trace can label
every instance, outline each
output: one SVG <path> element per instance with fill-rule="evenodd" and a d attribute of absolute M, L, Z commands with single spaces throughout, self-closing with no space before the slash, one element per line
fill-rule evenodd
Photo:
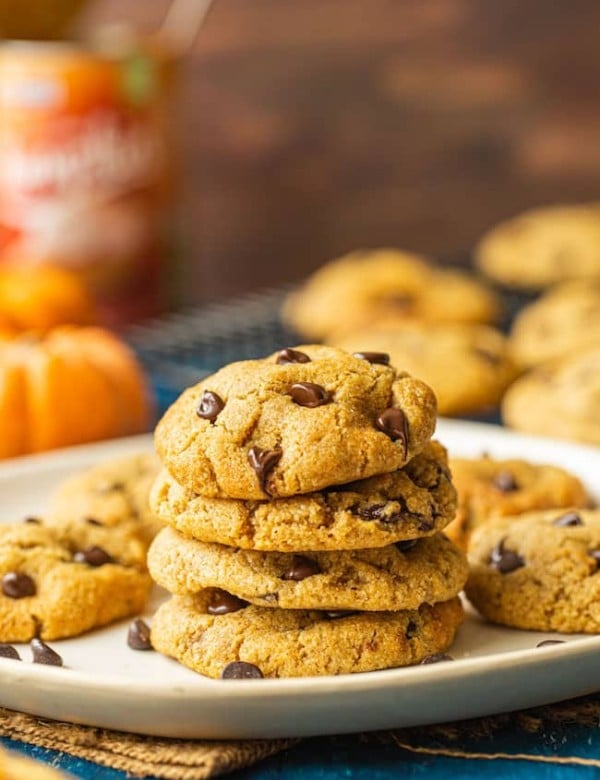
<path fill-rule="evenodd" d="M 156 314 L 160 308 L 159 266 L 164 253 L 164 218 L 168 197 L 168 157 L 164 105 L 164 89 L 158 64 L 141 55 L 116 60 L 104 58 L 70 46 L 46 44 L 8 45 L 0 47 L 0 262 L 31 266 L 53 264 L 77 272 L 95 295 L 107 323 L 117 325 L 136 318 Z"/>

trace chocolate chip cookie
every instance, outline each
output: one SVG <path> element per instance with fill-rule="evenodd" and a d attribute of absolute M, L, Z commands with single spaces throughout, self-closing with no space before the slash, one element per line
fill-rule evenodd
<path fill-rule="evenodd" d="M 499 224 L 484 235 L 476 250 L 476 261 L 480 269 L 490 277 L 507 286 L 531 290 L 537 290 L 568 279 L 600 277 L 600 203 L 583 205 L 555 206 L 533 209 Z"/>
<path fill-rule="evenodd" d="M 350 352 L 371 350 L 389 354 L 390 362 L 429 384 L 436 394 L 439 414 L 456 415 L 481 412 L 497 407 L 504 390 L 516 375 L 516 369 L 509 355 L 507 341 L 499 331 L 483 325 L 458 323 L 437 324 L 405 323 L 363 329 L 344 335 L 332 343 Z"/>
<path fill-rule="evenodd" d="M 474 530 L 495 518 L 522 514 L 531 510 L 561 507 L 587 507 L 591 505 L 591 499 L 580 480 L 565 470 L 552 465 L 536 464 L 520 459 L 497 460 L 489 457 L 482 457 L 474 459 L 452 458 L 451 465 L 453 481 L 458 493 L 458 506 L 456 517 L 445 530 L 446 534 L 465 550 L 469 539 Z"/>
<path fill-rule="evenodd" d="M 81 528 L 106 528 L 104 544 L 108 543 L 113 528 L 121 528 L 139 538 L 146 547 L 163 525 L 150 509 L 148 503 L 150 488 L 158 473 L 160 465 L 155 455 L 150 453 L 140 453 L 100 464 L 75 475 L 60 484 L 51 497 L 46 524 L 63 530 L 67 535 L 82 534 Z"/>
<path fill-rule="evenodd" d="M 571 633 L 600 633 L 600 510 L 555 510 L 529 513 L 520 517 L 498 519 L 481 528 L 473 535 L 469 550 L 471 572 L 466 589 L 467 597 L 482 615 L 493 622 L 525 629 Z"/>
<path fill-rule="evenodd" d="M 425 447 L 435 429 L 436 399 L 428 386 L 371 355 L 355 357 L 332 347 L 304 346 L 293 349 L 284 349 L 268 358 L 232 363 L 183 393 L 159 422 L 155 436 L 156 448 L 164 466 L 182 486 L 202 496 L 249 499 L 275 498 L 316 491 L 326 487 L 397 470 Z"/>
<path fill-rule="evenodd" d="M 122 562 L 129 553 L 114 557 L 99 546 L 80 547 L 74 540 L 59 539 L 53 530 L 37 522 L 0 524 L 0 642 L 24 642 L 36 637 L 44 639 L 55 639 L 74 636 L 132 614 L 137 614 L 144 608 L 151 585 L 151 580 L 144 567 Z M 132 541 L 125 533 L 113 529 L 113 533 L 124 551 Z"/>
<path fill-rule="evenodd" d="M 204 498 L 187 491 L 165 472 L 160 475 L 151 494 L 151 503 L 156 514 L 166 523 L 186 535 L 208 542 L 217 542 L 239 548 L 272 551 L 337 550 L 382 547 L 396 542 L 434 534 L 442 529 L 453 519 L 456 509 L 456 493 L 447 464 L 446 450 L 438 442 L 430 442 L 421 454 L 416 456 L 401 470 L 310 494 L 268 501 L 248 501 Z"/>
<path fill-rule="evenodd" d="M 508 390 L 502 401 L 502 413 L 504 421 L 507 425 L 522 431 L 543 435 L 575 440 L 600 445 L 600 345 L 577 352 L 563 359 L 544 364 L 518 379 Z"/>
<path fill-rule="evenodd" d="M 385 320 L 401 321 L 420 320 L 427 322 L 494 322 L 499 315 L 500 307 L 497 297 L 487 286 L 464 272 L 437 268 L 419 256 L 395 249 L 379 249 L 354 252 L 327 264 L 315 272 L 300 290 L 290 295 L 284 305 L 282 316 L 287 323 L 306 339 L 325 340 Z"/>
<path fill-rule="evenodd" d="M 13 751 L 9 751 L 0 749 L 0 780 L 73 780 L 73 778 L 61 772 L 42 763 L 23 756 Z"/>
<path fill-rule="evenodd" d="M 564 283 L 553 288 L 538 300 L 523 309 L 515 319 L 512 330 L 510 343 L 513 356 L 520 365 L 527 367 L 537 365 L 550 360 L 567 356 L 574 351 L 600 343 L 600 278 L 596 280 L 581 280 Z"/>
<path fill-rule="evenodd" d="M 458 598 L 432 605 L 423 605 L 417 610 L 390 612 L 353 612 L 268 609 L 240 602 L 231 604 L 229 610 L 212 606 L 213 591 L 207 590 L 192 596 L 175 596 L 159 608 L 152 623 L 152 644 L 156 650 L 175 659 L 197 672 L 214 678 L 291 677 L 363 672 L 418 663 L 431 654 L 443 652 L 449 647 L 463 619 L 463 610 Z"/>
<path fill-rule="evenodd" d="M 154 580 L 173 594 L 188 594 L 211 588 L 259 606 L 289 609 L 364 610 L 370 611 L 416 609 L 422 604 L 448 600 L 459 593 L 466 581 L 468 570 L 465 555 L 442 534 L 382 548 L 348 551 L 284 553 L 247 550 L 185 538 L 169 528 L 161 531 L 150 548 L 148 559 L 149 570 Z"/>

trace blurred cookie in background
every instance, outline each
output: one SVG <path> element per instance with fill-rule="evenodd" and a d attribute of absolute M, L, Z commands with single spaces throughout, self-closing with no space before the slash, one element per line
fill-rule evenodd
<path fill-rule="evenodd" d="M 489 326 L 457 323 L 433 324 L 407 322 L 394 325 L 389 324 L 355 331 L 332 340 L 335 345 L 351 352 L 377 352 L 386 353 L 395 367 L 423 380 L 433 389 L 437 397 L 439 414 L 448 416 L 488 412 L 498 406 L 503 392 L 516 375 L 516 369 L 508 354 L 507 340 L 500 332 Z"/>
<path fill-rule="evenodd" d="M 530 511 L 551 508 L 588 507 L 592 505 L 592 501 L 581 481 L 564 469 L 551 465 L 531 463 L 520 459 L 501 460 L 483 456 L 478 458 L 451 458 L 450 463 L 453 479 L 458 495 L 458 506 L 455 519 L 445 528 L 446 535 L 459 546 L 466 550 L 472 533 L 495 518 L 517 515 Z"/>
<path fill-rule="evenodd" d="M 517 316 L 513 325 L 510 342 L 512 355 L 518 364 L 525 367 L 534 366 L 549 360 L 569 355 L 574 350 L 600 343 L 600 276 L 598 279 L 578 280 L 564 283 L 552 288 L 542 297 L 524 308 Z"/>
<path fill-rule="evenodd" d="M 421 320 L 427 322 L 495 322 L 500 315 L 500 304 L 496 295 L 482 282 L 462 271 L 441 269 L 431 265 L 423 257 L 395 249 L 379 249 L 354 252 L 331 262 L 316 271 L 298 291 L 287 297 L 282 312 L 283 320 L 305 338 L 322 340 L 382 321 L 394 321 Z"/>
<path fill-rule="evenodd" d="M 575 440 L 587 443 L 600 445 L 600 344 L 588 349 L 578 351 L 568 357 L 541 365 L 518 379 L 507 391 L 502 402 L 502 415 L 505 425 L 529 433 Z"/>
<path fill-rule="evenodd" d="M 540 290 L 562 281 L 579 278 L 600 278 L 600 203 L 589 204 L 545 207 L 531 210 L 499 224 L 484 235 L 475 251 L 476 265 L 489 277 L 506 286 L 526 290 Z"/>

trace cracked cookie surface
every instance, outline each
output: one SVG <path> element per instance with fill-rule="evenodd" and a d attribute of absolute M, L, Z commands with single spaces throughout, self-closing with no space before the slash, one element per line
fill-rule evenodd
<path fill-rule="evenodd" d="M 582 483 L 576 476 L 557 466 L 531 463 L 521 459 L 498 460 L 488 457 L 471 459 L 453 457 L 450 462 L 454 482 L 458 495 L 458 506 L 455 519 L 445 529 L 446 534 L 462 548 L 466 549 L 471 534 L 478 528 L 494 518 L 518 515 L 529 511 L 565 507 L 590 507 L 591 499 Z"/>
<path fill-rule="evenodd" d="M 424 448 L 434 431 L 436 414 L 435 396 L 427 385 L 385 364 L 357 358 L 332 347 L 303 346 L 281 351 L 264 359 L 232 363 L 183 393 L 160 420 L 155 433 L 156 449 L 163 464 L 181 486 L 206 497 L 261 499 L 296 495 L 398 469 Z"/>
<path fill-rule="evenodd" d="M 464 618 L 463 610 L 458 598 L 432 605 L 424 605 L 418 610 L 391 612 L 363 612 L 330 616 L 320 611 L 270 609 L 250 605 L 227 614 L 215 615 L 208 612 L 211 590 L 192 596 L 175 596 L 160 607 L 153 619 L 151 633 L 153 647 L 199 673 L 212 677 L 220 677 L 226 667 L 234 664 L 257 670 L 252 676 L 277 677 L 290 677 L 345 674 L 417 664 L 427 656 L 447 650 Z"/>
<path fill-rule="evenodd" d="M 148 559 L 150 573 L 157 583 L 172 593 L 181 594 L 194 593 L 206 588 L 218 588 L 259 606 L 289 609 L 368 610 L 389 610 L 416 609 L 422 604 L 448 600 L 459 593 L 466 581 L 468 570 L 465 555 L 442 534 L 382 548 L 350 551 L 284 553 L 243 550 L 213 543 L 205 543 L 183 537 L 169 528 L 162 531 L 151 546 Z"/>
<path fill-rule="evenodd" d="M 524 629 L 570 633 L 600 633 L 600 511 L 576 509 L 567 511 L 556 509 L 492 521 L 473 535 L 469 548 L 471 571 L 465 591 L 470 601 L 484 617 L 493 622 Z"/>
<path fill-rule="evenodd" d="M 152 584 L 142 561 L 124 564 L 123 559 L 135 559 L 139 541 L 113 529 L 116 542 L 124 552 L 114 557 L 97 545 L 81 546 L 73 539 L 67 538 L 38 522 L 0 524 L 0 642 L 24 642 L 37 636 L 48 640 L 74 636 L 91 629 L 140 612 L 145 604 Z"/>
<path fill-rule="evenodd" d="M 382 547 L 403 540 L 431 535 L 441 530 L 453 519 L 456 508 L 456 493 L 447 464 L 447 452 L 438 442 L 432 441 L 401 470 L 319 492 L 269 501 L 250 501 L 202 498 L 187 491 L 165 472 L 161 473 L 151 492 L 151 504 L 162 521 L 184 534 L 208 542 L 215 542 L 240 548 L 273 551 L 336 550 Z"/>

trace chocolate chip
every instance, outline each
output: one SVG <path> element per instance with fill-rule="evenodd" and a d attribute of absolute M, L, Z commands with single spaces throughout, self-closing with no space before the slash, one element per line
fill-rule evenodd
<path fill-rule="evenodd" d="M 404 450 L 404 456 L 406 458 L 408 442 L 408 426 L 406 418 L 402 410 L 398 408 L 390 407 L 383 411 L 376 420 L 376 427 L 392 439 L 392 441 L 401 440 Z"/>
<path fill-rule="evenodd" d="M 63 660 L 60 655 L 39 638 L 35 638 L 31 640 L 30 645 L 33 657 L 33 662 L 36 663 L 55 666 L 63 666 Z"/>
<path fill-rule="evenodd" d="M 502 492 L 512 492 L 519 489 L 519 487 L 513 475 L 507 471 L 501 471 L 496 474 L 492 480 L 493 485 Z"/>
<path fill-rule="evenodd" d="M 357 614 L 357 610 L 335 610 L 333 611 L 324 611 L 324 615 L 330 620 L 334 620 L 343 618 Z"/>
<path fill-rule="evenodd" d="M 447 661 L 454 661 L 453 657 L 447 654 L 440 653 L 436 653 L 427 656 L 420 661 L 420 664 L 423 665 Z"/>
<path fill-rule="evenodd" d="M 139 618 L 137 618 L 130 623 L 127 636 L 127 643 L 129 647 L 135 650 L 153 650 L 150 637 L 150 628 L 146 622 Z"/>
<path fill-rule="evenodd" d="M 219 589 L 214 589 L 210 595 L 207 607 L 207 613 L 214 615 L 223 615 L 235 612 L 247 606 L 247 602 L 226 591 Z"/>
<path fill-rule="evenodd" d="M 600 566 L 600 549 L 596 550 L 594 550 L 589 552 L 589 554 L 596 562 L 599 568 Z"/>
<path fill-rule="evenodd" d="M 95 518 L 91 517 L 88 517 L 84 519 L 86 523 L 93 526 L 102 527 L 103 523 Z"/>
<path fill-rule="evenodd" d="M 561 644 L 565 643 L 564 640 L 554 640 L 550 639 L 548 640 L 544 640 L 540 642 L 536 645 L 536 648 L 554 645 Z"/>
<path fill-rule="evenodd" d="M 225 403 L 218 394 L 211 391 L 205 390 L 202 396 L 196 411 L 197 415 L 202 418 L 208 420 L 213 423 L 225 406 Z"/>
<path fill-rule="evenodd" d="M 410 539 L 399 541 L 395 543 L 396 548 L 401 552 L 406 552 L 414 547 L 417 543 L 418 539 Z"/>
<path fill-rule="evenodd" d="M 416 623 L 412 620 L 408 622 L 405 633 L 406 638 L 410 640 L 417 634 L 418 627 Z"/>
<path fill-rule="evenodd" d="M 241 661 L 236 661 L 228 664 L 222 669 L 221 675 L 221 679 L 259 679 L 264 677 L 261 671 L 256 665 Z"/>
<path fill-rule="evenodd" d="M 276 364 L 304 363 L 312 362 L 311 361 L 310 357 L 304 353 L 290 348 L 286 348 L 278 352 L 276 358 Z"/>
<path fill-rule="evenodd" d="M 553 525 L 560 527 L 567 527 L 580 526 L 584 525 L 583 521 L 579 514 L 575 512 L 569 512 L 565 514 L 560 516 L 553 521 Z"/>
<path fill-rule="evenodd" d="M 42 522 L 40 518 L 33 516 L 29 516 L 24 518 L 23 522 L 27 524 L 41 524 Z"/>
<path fill-rule="evenodd" d="M 490 565 L 501 573 L 506 574 L 524 566 L 526 561 L 517 553 L 504 547 L 505 539 L 502 539 L 492 551 L 490 557 Z"/>
<path fill-rule="evenodd" d="M 389 354 L 381 352 L 357 352 L 353 353 L 354 358 L 355 357 L 366 361 L 372 364 L 376 364 L 389 365 L 390 361 L 390 357 Z"/>
<path fill-rule="evenodd" d="M 115 561 L 103 548 L 96 546 L 91 546 L 80 551 L 76 552 L 73 558 L 75 562 L 87 564 L 94 567 L 98 567 Z"/>
<path fill-rule="evenodd" d="M 308 382 L 300 382 L 292 385 L 290 391 L 290 395 L 295 403 L 301 406 L 311 408 L 316 408 L 329 402 L 330 398 L 330 394 L 321 386 L 317 384 Z"/>
<path fill-rule="evenodd" d="M 10 644 L 0 643 L 0 657 L 17 660 L 21 660 L 20 656 L 16 649 Z"/>
<path fill-rule="evenodd" d="M 281 578 L 285 580 L 301 581 L 309 577 L 320 573 L 321 570 L 317 562 L 307 557 L 300 555 L 294 555 L 292 559 L 290 567 L 286 573 Z"/>
<path fill-rule="evenodd" d="M 258 447 L 252 447 L 248 453 L 248 459 L 251 466 L 258 476 L 261 488 L 267 493 L 266 484 L 268 476 L 272 469 L 277 465 L 283 454 L 281 449 L 277 448 L 270 450 L 264 450 Z"/>
<path fill-rule="evenodd" d="M 2 591 L 5 596 L 14 599 L 19 599 L 36 595 L 36 586 L 34 581 L 28 574 L 17 572 L 9 572 L 2 577 Z"/>

